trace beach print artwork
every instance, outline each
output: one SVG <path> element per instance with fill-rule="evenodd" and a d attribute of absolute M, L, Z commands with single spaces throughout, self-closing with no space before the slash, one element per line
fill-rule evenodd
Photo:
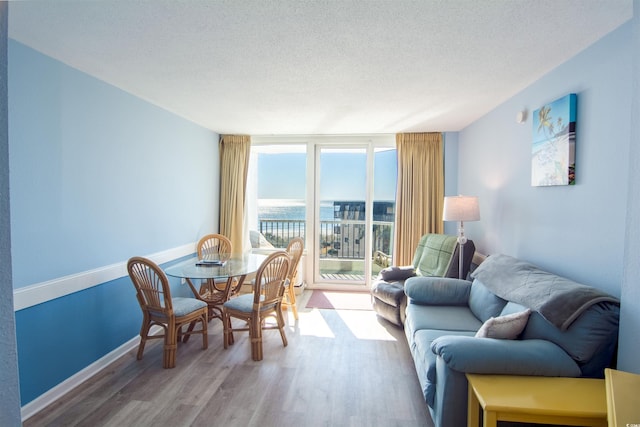
<path fill-rule="evenodd" d="M 546 105 L 535 111 L 532 118 L 533 124 L 532 169 L 532 186 L 542 186 L 571 185 L 575 184 L 575 146 L 576 104 L 577 98 L 576 94 L 570 94 Z"/>

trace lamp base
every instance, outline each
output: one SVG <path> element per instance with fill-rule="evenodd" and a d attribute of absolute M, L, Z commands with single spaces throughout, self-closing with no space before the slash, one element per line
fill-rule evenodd
<path fill-rule="evenodd" d="M 464 225 L 462 221 L 460 221 L 460 225 L 458 231 L 458 236 L 457 240 L 459 245 L 459 273 L 458 278 L 463 280 L 467 278 L 463 277 L 463 268 L 464 250 L 464 246 L 467 241 L 467 239 L 464 233 Z"/>

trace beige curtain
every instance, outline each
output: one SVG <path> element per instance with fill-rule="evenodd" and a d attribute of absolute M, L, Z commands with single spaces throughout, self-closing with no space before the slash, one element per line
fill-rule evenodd
<path fill-rule="evenodd" d="M 220 217 L 219 232 L 231 240 L 234 253 L 242 253 L 244 249 L 244 218 L 246 198 L 245 193 L 250 154 L 251 141 L 250 136 L 222 135 L 220 139 Z"/>
<path fill-rule="evenodd" d="M 414 253 L 421 236 L 427 233 L 443 233 L 444 229 L 442 218 L 442 212 L 444 201 L 444 183 L 443 146 L 441 133 L 408 133 L 396 135 L 396 142 L 398 162 L 398 180 L 396 198 L 396 219 L 394 239 L 394 265 L 408 265 L 412 263 Z"/>

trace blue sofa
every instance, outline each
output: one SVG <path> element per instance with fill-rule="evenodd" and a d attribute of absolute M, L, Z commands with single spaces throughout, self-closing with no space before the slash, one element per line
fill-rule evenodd
<path fill-rule="evenodd" d="M 467 381 L 464 373 L 580 377 L 603 377 L 605 367 L 610 367 L 617 344 L 619 313 L 619 300 L 595 288 L 579 284 L 544 271 L 526 262 L 504 255 L 491 255 L 471 275 L 473 282 L 451 278 L 417 277 L 406 279 L 405 290 L 408 300 L 406 309 L 405 332 L 425 399 L 436 427 L 466 426 L 467 408 Z"/>

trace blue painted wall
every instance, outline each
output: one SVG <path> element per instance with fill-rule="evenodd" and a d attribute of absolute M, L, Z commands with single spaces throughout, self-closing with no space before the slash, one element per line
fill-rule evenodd
<path fill-rule="evenodd" d="M 637 171 L 630 175 L 630 164 L 637 170 L 638 150 L 629 151 L 633 125 L 634 145 L 638 145 L 637 72 L 632 74 L 634 52 L 639 52 L 637 38 L 633 41 L 633 27 L 637 28 L 638 12 L 637 7 L 634 20 L 625 24 L 549 73 L 459 133 L 458 189 L 461 193 L 479 196 L 482 221 L 466 224 L 467 235 L 474 240 L 479 251 L 486 254 L 504 253 L 530 261 L 546 269 L 621 297 L 623 310 L 629 314 L 621 320 L 620 352 L 621 368 L 640 371 L 637 355 L 640 322 L 637 310 L 638 276 L 626 277 L 626 291 L 622 293 L 624 271 L 637 271 L 637 252 L 625 255 L 625 246 L 634 236 L 627 233 L 634 222 L 627 224 L 628 216 L 637 218 L 640 210 L 637 201 L 629 200 L 629 194 L 638 192 L 629 186 L 638 180 Z M 577 93 L 576 186 L 532 187 L 530 183 L 531 169 L 532 112 L 541 106 L 570 93 Z M 524 125 L 515 122 L 517 112 L 527 109 L 529 117 Z M 626 304 L 633 304 L 636 315 L 624 308 Z M 634 105 L 635 119 L 631 119 L 631 112 Z"/>
<path fill-rule="evenodd" d="M 218 229 L 219 176 L 218 135 L 20 44 L 9 40 L 9 157 L 11 192 L 11 231 L 14 289 L 123 262 L 133 255 L 151 255 L 195 242 L 204 234 Z M 141 318 L 131 283 L 125 277 L 15 312 L 16 321 L 22 405 L 27 403 L 138 334 Z"/>
<path fill-rule="evenodd" d="M 631 43 L 632 25 L 627 23 L 549 73 L 539 80 L 460 132 L 458 190 L 462 193 L 479 197 L 482 220 L 466 224 L 467 235 L 474 240 L 479 251 L 486 254 L 504 253 L 527 260 L 552 271 L 619 296 L 622 278 L 628 179 L 628 158 L 630 138 L 631 78 L 632 52 Z M 576 186 L 531 187 L 532 111 L 569 93 L 577 93 Z M 527 109 L 529 117 L 524 124 L 515 123 L 516 113 Z"/>
<path fill-rule="evenodd" d="M 632 124 L 631 133 L 631 141 L 628 160 L 629 166 L 628 182 L 632 183 L 627 193 L 628 199 L 627 207 L 624 273 L 621 295 L 621 319 L 619 339 L 618 362 L 618 368 L 640 374 L 640 310 L 638 310 L 638 301 L 640 301 L 640 285 L 638 281 L 640 274 L 640 264 L 638 260 L 640 252 L 640 193 L 636 184 L 640 181 L 640 0 L 634 0 L 633 41 L 632 40 L 633 66 L 631 94 L 633 98 L 630 119 Z"/>

